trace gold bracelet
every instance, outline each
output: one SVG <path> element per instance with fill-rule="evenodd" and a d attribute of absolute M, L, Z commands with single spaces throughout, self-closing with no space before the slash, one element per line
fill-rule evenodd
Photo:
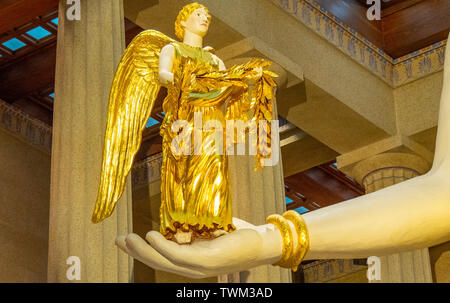
<path fill-rule="evenodd" d="M 297 271 L 298 267 L 304 258 L 309 249 L 310 242 L 309 239 L 309 235 L 307 227 L 305 222 L 303 218 L 300 214 L 295 211 L 291 211 L 284 212 L 283 217 L 289 220 L 294 224 L 297 234 L 297 246 L 295 250 L 292 254 L 290 262 L 292 270 L 295 272 Z"/>
<path fill-rule="evenodd" d="M 280 260 L 276 263 L 272 265 L 277 266 L 291 268 L 289 266 L 293 251 L 293 241 L 291 228 L 288 221 L 283 217 L 279 215 L 272 215 L 267 218 L 266 223 L 268 224 L 272 224 L 277 227 L 281 234 L 283 241 L 282 255 Z"/>

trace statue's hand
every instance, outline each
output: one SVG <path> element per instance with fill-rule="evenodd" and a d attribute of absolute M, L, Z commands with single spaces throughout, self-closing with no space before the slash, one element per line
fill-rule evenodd
<path fill-rule="evenodd" d="M 254 226 L 244 221 L 234 218 L 233 223 L 239 230 L 212 240 L 197 240 L 189 245 L 180 245 L 172 241 L 166 240 L 159 232 L 153 231 L 149 232 L 146 237 L 148 243 L 135 234 L 131 234 L 126 237 L 118 237 L 116 243 L 122 250 L 134 258 L 155 269 L 169 272 L 193 278 L 206 278 L 241 271 L 261 265 L 276 263 L 281 257 L 282 241 L 279 231 L 272 225 Z"/>
<path fill-rule="evenodd" d="M 255 68 L 256 78 L 259 79 L 263 76 L 263 68 L 259 66 L 260 67 Z"/>
<path fill-rule="evenodd" d="M 263 70 L 264 71 L 262 67 L 258 66 L 258 67 L 253 68 L 252 72 L 248 77 L 246 80 L 247 84 L 251 86 L 255 85 L 257 81 L 258 81 L 262 78 L 263 74 Z"/>

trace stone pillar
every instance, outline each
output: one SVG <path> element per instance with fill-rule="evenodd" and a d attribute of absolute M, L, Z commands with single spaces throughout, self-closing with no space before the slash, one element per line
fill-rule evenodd
<path fill-rule="evenodd" d="M 412 154 L 402 153 L 383 153 L 359 162 L 353 169 L 354 175 L 359 183 L 363 185 L 367 194 L 371 193 L 384 188 L 410 179 L 421 175 L 427 172 L 430 168 L 429 163 L 424 160 L 420 157 Z M 430 260 L 428 248 L 419 250 L 386 256 L 380 256 L 381 262 L 381 281 L 375 281 L 373 282 L 392 283 L 432 283 L 432 278 Z M 387 208 L 386 212 L 390 211 Z"/>
<path fill-rule="evenodd" d="M 123 7 L 122 1 L 98 0 L 94 1 L 81 1 L 81 20 L 70 21 L 66 19 L 67 1 L 60 1 L 56 75 L 51 180 L 50 230 L 49 239 L 48 282 L 69 282 L 65 273 L 70 266 L 65 263 L 70 256 L 79 257 L 81 268 L 81 280 L 74 282 L 127 282 L 131 281 L 132 263 L 130 258 L 115 247 L 115 238 L 119 235 L 131 233 L 131 192 L 129 184 L 113 215 L 102 223 L 95 225 L 90 220 L 96 198 L 99 182 L 109 93 L 116 67 L 124 50 L 125 41 Z"/>

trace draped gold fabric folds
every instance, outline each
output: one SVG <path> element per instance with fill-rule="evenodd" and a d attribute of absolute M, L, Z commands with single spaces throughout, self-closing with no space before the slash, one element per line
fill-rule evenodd
<path fill-rule="evenodd" d="M 228 161 L 225 154 L 227 146 L 238 141 L 235 137 L 234 131 L 230 134 L 226 132 L 226 120 L 260 121 L 264 120 L 269 122 L 267 127 L 260 129 L 258 139 L 259 147 L 255 168 L 261 167 L 261 160 L 270 156 L 270 122 L 272 118 L 272 102 L 275 84 L 272 78 L 277 75 L 263 69 L 271 63 L 258 59 L 243 65 L 235 66 L 225 71 L 219 71 L 219 63 L 216 57 L 206 50 L 171 40 L 154 31 L 148 31 L 143 34 L 149 40 L 158 40 L 150 44 L 155 46 L 149 56 L 153 56 L 153 63 L 157 63 L 163 41 L 172 44 L 175 49 L 175 58 L 173 66 L 174 82 L 168 86 L 168 94 L 163 103 L 164 119 L 161 126 L 160 133 L 163 138 L 163 152 L 160 217 L 161 221 L 161 233 L 171 240 L 177 231 L 192 231 L 195 238 L 210 238 L 212 232 L 218 230 L 233 231 L 230 186 L 228 171 Z M 111 213 L 123 187 L 123 180 L 129 172 L 131 162 L 139 146 L 142 131 L 149 116 L 159 89 L 159 85 L 154 64 L 146 64 L 152 69 L 145 72 L 135 70 L 144 66 L 140 57 L 134 62 L 136 55 L 130 56 L 126 54 L 133 50 L 129 48 L 121 62 L 129 67 L 119 67 L 111 94 L 106 143 L 102 173 L 102 180 L 93 220 L 100 221 Z M 145 79 L 134 80 L 127 77 L 137 74 Z M 176 130 L 171 128 L 181 121 L 181 126 Z M 122 104 L 119 108 L 110 104 Z"/>

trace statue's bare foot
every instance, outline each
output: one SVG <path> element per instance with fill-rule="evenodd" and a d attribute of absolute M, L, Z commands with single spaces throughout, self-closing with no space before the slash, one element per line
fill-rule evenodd
<path fill-rule="evenodd" d="M 190 232 L 177 232 L 174 237 L 176 242 L 181 245 L 182 244 L 190 244 L 192 241 L 192 235 L 193 235 L 192 231 L 188 231 Z"/>

